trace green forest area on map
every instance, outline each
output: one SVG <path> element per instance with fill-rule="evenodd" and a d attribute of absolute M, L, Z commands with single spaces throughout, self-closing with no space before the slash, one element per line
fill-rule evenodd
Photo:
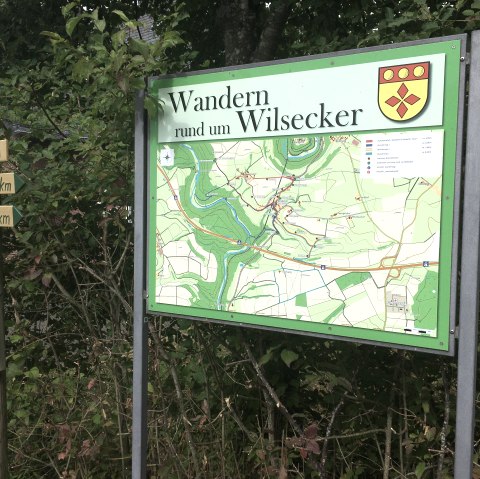
<path fill-rule="evenodd" d="M 210 142 L 195 142 L 157 145 L 155 222 L 156 234 L 155 298 L 157 303 L 291 320 L 437 337 L 438 276 L 442 177 L 368 176 L 361 147 L 368 135 L 317 135 L 317 136 Z"/>

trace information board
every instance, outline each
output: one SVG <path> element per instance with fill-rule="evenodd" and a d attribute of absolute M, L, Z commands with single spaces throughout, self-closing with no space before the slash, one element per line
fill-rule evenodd
<path fill-rule="evenodd" d="M 460 80 L 462 74 L 461 39 L 299 59 L 150 80 L 149 91 L 164 107 L 149 124 L 149 166 L 147 280 L 147 311 L 286 331 L 451 353 L 455 303 L 456 237 L 456 206 L 458 190 L 457 144 Z"/>

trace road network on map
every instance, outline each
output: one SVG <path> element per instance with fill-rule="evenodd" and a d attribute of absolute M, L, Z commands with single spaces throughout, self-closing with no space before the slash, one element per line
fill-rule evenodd
<path fill-rule="evenodd" d="M 196 142 L 158 145 L 156 207 L 156 302 L 173 305 L 385 331 L 436 336 L 441 192 L 441 177 L 408 177 L 392 175 L 369 175 L 370 160 L 364 156 L 367 135 L 318 136 L 211 142 Z"/>

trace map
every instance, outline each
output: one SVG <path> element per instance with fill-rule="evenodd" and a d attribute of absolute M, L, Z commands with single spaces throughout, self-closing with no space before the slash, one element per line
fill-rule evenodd
<path fill-rule="evenodd" d="M 443 130 L 425 130 L 405 133 L 318 135 L 258 139 L 158 144 L 156 168 L 155 236 L 156 246 L 155 273 L 155 302 L 166 304 L 194 308 L 272 317 L 280 319 L 437 337 L 438 281 L 442 180 Z"/>

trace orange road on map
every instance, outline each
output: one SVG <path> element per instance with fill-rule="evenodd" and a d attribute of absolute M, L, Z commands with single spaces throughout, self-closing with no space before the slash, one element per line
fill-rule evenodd
<path fill-rule="evenodd" d="M 230 243 L 240 246 L 245 246 L 260 252 L 283 260 L 288 261 L 318 269 L 321 269 L 321 266 L 316 264 L 285 256 L 257 246 L 238 241 L 220 234 L 210 231 L 198 225 L 191 220 L 185 212 L 171 183 L 169 178 L 163 169 L 159 166 L 156 168 L 161 172 L 173 195 L 178 208 L 188 223 L 195 229 L 204 233 L 224 240 Z M 399 270 L 425 266 L 422 262 L 400 265 L 393 264 L 389 266 L 383 266 L 383 260 L 390 258 L 387 257 L 381 260 L 381 265 L 377 267 L 366 267 L 350 268 L 325 266 L 325 269 L 336 271 L 356 272 L 357 271 L 366 272 L 370 271 L 393 270 Z M 429 266 L 439 265 L 439 262 L 430 261 Z"/>

